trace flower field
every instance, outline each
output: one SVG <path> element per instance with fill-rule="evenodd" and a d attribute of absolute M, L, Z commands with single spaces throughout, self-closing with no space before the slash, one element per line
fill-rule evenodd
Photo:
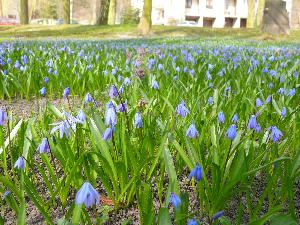
<path fill-rule="evenodd" d="M 10 103 L 9 107 L 0 108 L 0 224 L 141 224 L 145 225 L 248 224 L 298 224 L 300 217 L 300 87 L 300 46 L 295 44 L 269 45 L 246 41 L 167 41 L 160 40 L 96 41 L 17 41 L 0 43 L 0 98 Z M 18 116 L 13 103 L 19 99 L 35 102 L 36 107 L 27 116 Z M 39 218 L 30 219 L 33 208 Z M 61 104 L 52 104 L 57 100 Z"/>

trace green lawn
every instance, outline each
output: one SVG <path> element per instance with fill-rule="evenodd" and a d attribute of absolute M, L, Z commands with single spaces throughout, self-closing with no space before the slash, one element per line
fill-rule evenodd
<path fill-rule="evenodd" d="M 31 39 L 44 38 L 55 38 L 100 39 L 116 39 L 135 38 L 139 38 L 136 27 L 135 25 L 98 26 L 86 25 L 60 25 L 56 26 L 38 25 L 29 25 L 25 26 L 20 25 L 16 26 L 0 26 L 0 39 L 21 38 Z M 151 36 L 153 38 L 167 37 L 202 38 L 222 38 L 245 39 L 263 40 L 272 41 L 277 41 L 300 42 L 300 30 L 291 31 L 290 36 L 270 36 L 262 33 L 256 29 L 214 29 L 208 28 L 186 27 L 164 26 L 153 26 L 153 30 Z"/>

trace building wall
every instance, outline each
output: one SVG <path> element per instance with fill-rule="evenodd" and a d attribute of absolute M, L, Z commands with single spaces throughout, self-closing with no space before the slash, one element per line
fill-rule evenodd
<path fill-rule="evenodd" d="M 290 26 L 291 28 L 295 28 L 299 29 L 300 27 L 300 0 L 292 0 L 292 4 L 290 20 Z"/>

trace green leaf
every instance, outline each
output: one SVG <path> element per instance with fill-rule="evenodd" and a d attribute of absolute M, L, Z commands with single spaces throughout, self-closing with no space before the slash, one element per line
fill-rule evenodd
<path fill-rule="evenodd" d="M 270 225 L 297 225 L 297 221 L 290 215 L 277 215 L 279 216 L 274 216 L 271 220 L 271 221 Z"/>
<path fill-rule="evenodd" d="M 158 218 L 158 225 L 172 225 L 169 213 L 168 208 L 162 208 L 164 207 L 160 208 Z"/>
<path fill-rule="evenodd" d="M 6 139 L 4 144 L 4 148 L 8 148 L 7 147 L 9 144 L 9 139 L 12 142 L 18 132 L 18 131 L 20 128 L 22 124 L 23 120 L 21 119 L 13 129 L 10 134 L 10 138 L 8 138 Z M 0 151 L 0 155 L 3 151 L 3 148 L 1 146 Z"/>

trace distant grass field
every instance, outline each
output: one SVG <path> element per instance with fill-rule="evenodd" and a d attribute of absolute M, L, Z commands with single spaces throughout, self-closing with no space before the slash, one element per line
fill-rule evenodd
<path fill-rule="evenodd" d="M 139 36 L 135 25 L 98 26 L 88 25 L 60 25 L 56 26 L 38 25 L 29 25 L 25 26 L 20 25 L 16 26 L 0 26 L 0 39 L 4 40 L 12 38 L 38 39 L 39 38 L 63 38 L 70 39 L 68 38 L 85 39 L 124 39 L 139 38 Z M 269 41 L 275 41 L 300 42 L 300 30 L 292 30 L 290 36 L 270 36 L 262 33 L 257 29 L 232 29 L 228 28 L 224 29 L 214 29 L 208 28 L 188 27 L 166 26 L 153 26 L 151 38 L 172 38 L 176 37 L 189 38 L 219 38 L 260 40 Z"/>

